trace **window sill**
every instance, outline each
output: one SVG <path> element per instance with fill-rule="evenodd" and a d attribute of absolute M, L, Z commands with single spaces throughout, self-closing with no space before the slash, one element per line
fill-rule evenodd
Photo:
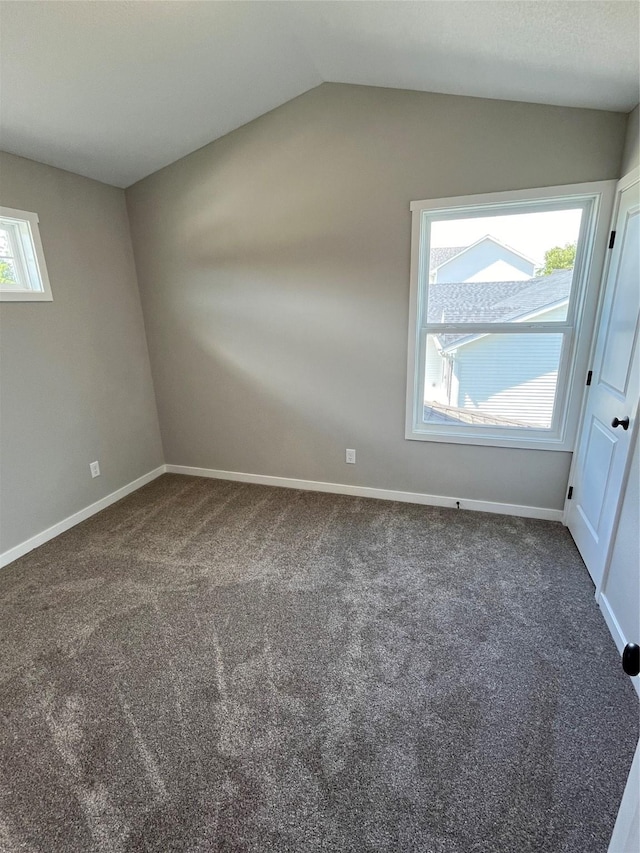
<path fill-rule="evenodd" d="M 415 430 L 405 432 L 405 439 L 408 440 L 458 444 L 463 445 L 551 451 L 572 452 L 574 448 L 572 440 L 562 439 L 556 436 L 544 437 L 539 432 L 534 436 L 526 438 L 519 436 L 506 436 L 493 433 L 489 435 L 470 432 L 458 435 L 453 434 L 449 431 L 445 433 L 434 430 Z"/>
<path fill-rule="evenodd" d="M 51 293 L 39 291 L 18 291 L 0 290 L 0 302 L 35 302 L 54 301 Z"/>

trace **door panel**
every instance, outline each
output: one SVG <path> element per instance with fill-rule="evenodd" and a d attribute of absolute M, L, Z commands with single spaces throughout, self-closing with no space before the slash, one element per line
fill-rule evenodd
<path fill-rule="evenodd" d="M 630 442 L 637 414 L 640 379 L 638 363 L 638 333 L 640 317 L 640 208 L 639 185 L 637 179 L 620 194 L 615 226 L 616 238 L 605 283 L 602 309 L 598 326 L 590 387 L 572 475 L 573 496 L 567 504 L 567 524 L 599 592 L 629 460 Z M 612 419 L 629 417 L 629 428 L 613 427 Z"/>
<path fill-rule="evenodd" d="M 623 252 L 614 285 L 611 310 L 605 341 L 601 380 L 605 384 L 613 391 L 617 391 L 623 399 L 627 395 L 632 356 L 638 325 L 638 315 L 640 311 L 640 304 L 638 283 L 640 279 L 640 211 L 636 210 L 628 215 L 623 230 L 623 237 L 628 243 L 630 251 Z"/>
<path fill-rule="evenodd" d="M 607 485 L 610 479 L 610 473 L 615 450 L 616 441 L 607 428 L 596 419 L 592 417 L 590 433 L 585 454 L 585 474 L 583 484 L 583 495 L 578 505 L 578 510 L 591 529 L 592 534 L 596 541 L 599 541 L 600 522 L 602 517 Z"/>

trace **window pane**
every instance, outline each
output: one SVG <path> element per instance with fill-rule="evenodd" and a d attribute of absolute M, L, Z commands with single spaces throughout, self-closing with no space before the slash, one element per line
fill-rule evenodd
<path fill-rule="evenodd" d="M 427 323 L 476 323 L 538 321 L 542 322 L 565 321 L 572 283 L 574 262 L 582 215 L 582 208 L 558 210 L 430 221 L 430 267 L 427 291 Z"/>
<path fill-rule="evenodd" d="M 430 334 L 426 336 L 425 357 L 424 422 L 429 424 L 486 426 L 494 429 L 498 427 L 547 429 L 551 427 L 563 338 L 563 334 L 524 334 L 440 335 Z"/>
<path fill-rule="evenodd" d="M 6 228 L 0 228 L 0 257 L 6 257 L 12 255 L 11 244 L 9 234 Z"/>
<path fill-rule="evenodd" d="M 13 260 L 5 257 L 0 257 L 0 285 L 10 285 L 14 286 L 18 285 L 18 276 L 16 270 L 15 264 Z"/>
<path fill-rule="evenodd" d="M 38 217 L 36 213 L 0 207 L 0 302 L 7 301 L 53 301 L 41 244 L 39 240 Z"/>

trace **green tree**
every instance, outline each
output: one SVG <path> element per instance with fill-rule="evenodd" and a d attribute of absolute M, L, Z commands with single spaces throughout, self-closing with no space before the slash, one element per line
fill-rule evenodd
<path fill-rule="evenodd" d="M 576 243 L 568 243 L 564 246 L 557 246 L 551 248 L 545 252 L 545 265 L 537 271 L 535 275 L 542 276 L 548 275 L 557 270 L 570 269 L 574 267 L 576 251 Z"/>
<path fill-rule="evenodd" d="M 0 259 L 0 284 L 16 284 L 15 274 L 12 265 L 5 261 Z"/>

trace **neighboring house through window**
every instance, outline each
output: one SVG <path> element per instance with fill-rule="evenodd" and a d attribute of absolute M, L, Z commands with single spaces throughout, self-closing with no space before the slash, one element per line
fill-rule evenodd
<path fill-rule="evenodd" d="M 488 234 L 469 246 L 463 247 L 449 247 L 431 250 L 430 281 L 441 283 L 447 282 L 480 281 L 526 280 L 533 276 L 536 268 L 535 261 L 520 253 Z"/>
<path fill-rule="evenodd" d="M 38 226 L 38 217 L 35 213 L 7 208 L 0 208 L 0 301 L 52 301 L 52 296 Z"/>
<path fill-rule="evenodd" d="M 603 252 L 613 195 L 613 182 L 413 203 L 411 310 L 406 438 L 566 450 L 572 448 L 596 304 Z M 563 257 L 564 268 L 548 270 L 549 258 Z M 557 246 L 569 246 L 568 252 L 550 253 Z"/>

